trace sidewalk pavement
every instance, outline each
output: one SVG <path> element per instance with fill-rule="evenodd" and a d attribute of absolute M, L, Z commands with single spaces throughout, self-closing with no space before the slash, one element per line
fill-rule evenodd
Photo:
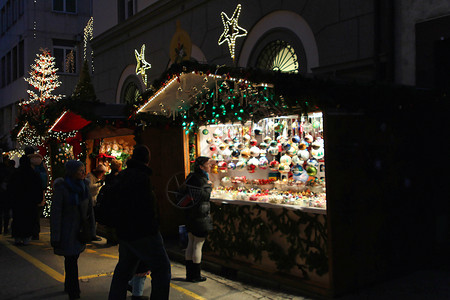
<path fill-rule="evenodd" d="M 440 265 L 433 266 L 428 270 L 418 270 L 410 274 L 402 275 L 385 281 L 381 281 L 370 286 L 359 289 L 347 294 L 336 298 L 340 300 L 358 300 L 362 299 L 369 300 L 381 299 L 386 300 L 400 300 L 404 299 L 413 300 L 450 300 L 450 266 L 446 260 Z M 311 294 L 296 288 L 284 286 L 272 281 L 236 270 L 232 280 L 242 281 L 248 284 L 269 288 L 298 295 L 310 299 L 325 299 L 324 297 Z M 184 263 L 184 252 L 179 245 L 177 240 L 169 239 L 165 239 L 166 250 L 171 260 Z M 202 264 L 204 269 L 212 273 L 227 277 L 220 265 L 203 260 Z"/>

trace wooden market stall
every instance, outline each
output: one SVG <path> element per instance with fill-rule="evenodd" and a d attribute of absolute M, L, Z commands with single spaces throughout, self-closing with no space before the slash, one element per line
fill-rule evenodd
<path fill-rule="evenodd" d="M 301 287 L 313 293 L 329 294 L 330 289 L 327 211 L 326 207 L 323 120 L 320 112 L 303 115 L 291 111 L 278 99 L 273 98 L 273 85 L 208 73 L 186 71 L 172 77 L 141 106 L 137 113 L 152 116 L 164 116 L 169 120 L 179 120 L 179 126 L 145 130 L 141 138 L 160 159 L 151 163 L 158 181 L 164 188 L 175 174 L 183 171 L 185 176 L 190 172 L 190 165 L 198 155 L 210 156 L 217 163 L 210 177 L 214 184 L 210 207 L 215 229 L 209 234 L 204 253 L 205 259 L 219 264 L 226 268 L 246 270 L 251 273 L 262 274 L 275 281 Z M 177 233 L 178 225 L 183 225 L 183 218 L 172 219 L 170 232 Z M 178 213 L 167 200 L 162 212 L 171 211 L 169 215 Z M 205 126 L 192 130 L 201 123 Z M 167 198 L 167 190 L 161 194 Z"/>

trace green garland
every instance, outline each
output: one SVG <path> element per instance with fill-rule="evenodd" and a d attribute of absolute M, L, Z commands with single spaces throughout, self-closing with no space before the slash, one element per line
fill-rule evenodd
<path fill-rule="evenodd" d="M 239 255 L 248 258 L 253 258 L 254 262 L 262 262 L 263 252 L 267 252 L 270 259 L 275 262 L 278 270 L 286 272 L 295 267 L 301 271 L 305 279 L 309 279 L 308 272 L 315 271 L 319 276 L 328 273 L 327 231 L 326 215 L 305 213 L 299 210 L 289 211 L 284 208 L 277 214 L 273 209 L 261 207 L 260 205 L 218 205 L 211 202 L 211 213 L 215 228 L 209 235 L 205 249 L 213 252 L 222 258 L 229 260 Z M 275 233 L 280 234 L 286 241 L 289 247 L 285 250 L 274 241 L 270 240 L 270 236 Z M 289 216 L 293 213 L 299 219 L 294 219 Z M 299 259 L 305 263 L 298 263 Z M 305 226 L 302 231 L 300 226 Z"/>

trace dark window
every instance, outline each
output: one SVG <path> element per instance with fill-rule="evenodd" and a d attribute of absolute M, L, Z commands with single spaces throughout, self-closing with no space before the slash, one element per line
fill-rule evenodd
<path fill-rule="evenodd" d="M 6 84 L 10 84 L 11 82 L 11 52 L 8 52 L 7 56 L 6 57 Z"/>
<path fill-rule="evenodd" d="M 55 64 L 58 69 L 57 73 L 75 73 L 77 72 L 76 65 L 76 51 L 74 47 L 71 47 L 55 45 L 54 47 L 53 54 L 55 58 Z"/>
<path fill-rule="evenodd" d="M 9 0 L 6 5 L 6 14 L 7 22 L 6 20 L 7 26 L 8 29 L 11 26 L 12 22 L 12 16 L 11 3 Z"/>
<path fill-rule="evenodd" d="M 18 75 L 18 57 L 17 46 L 13 48 L 12 55 L 12 79 L 13 81 L 17 79 Z"/>
<path fill-rule="evenodd" d="M 53 9 L 54 11 L 72 13 L 76 13 L 76 0 L 53 0 Z"/>
<path fill-rule="evenodd" d="M 7 20 L 6 15 L 6 10 L 4 6 L 1 10 L 1 34 L 4 34 L 5 33 L 7 28 L 6 21 Z"/>
<path fill-rule="evenodd" d="M 20 41 L 18 48 L 18 75 L 19 77 L 23 77 L 24 75 L 24 69 L 25 71 L 24 62 L 24 40 Z"/>
<path fill-rule="evenodd" d="M 129 17 L 133 16 L 134 11 L 133 8 L 133 0 L 127 0 L 127 18 L 131 18 Z"/>
<path fill-rule="evenodd" d="M 4 55 L 1 60 L 1 75 L 0 73 L 1 81 L 1 87 L 4 87 L 6 84 L 6 58 Z"/>
<path fill-rule="evenodd" d="M 66 12 L 70 12 L 75 13 L 76 11 L 76 0 L 66 0 Z"/>
<path fill-rule="evenodd" d="M 18 17 L 18 0 L 12 0 L 12 9 L 13 23 L 15 23 L 17 21 Z"/>
<path fill-rule="evenodd" d="M 22 16 L 24 13 L 24 0 L 19 0 L 18 4 L 19 6 L 18 5 L 19 16 Z"/>
<path fill-rule="evenodd" d="M 423 88 L 436 88 L 445 90 L 449 90 L 448 84 L 450 81 L 449 69 L 450 65 L 449 53 L 450 49 L 450 16 L 446 16 L 415 24 L 416 56 L 416 86 Z"/>
<path fill-rule="evenodd" d="M 58 11 L 64 11 L 64 0 L 53 0 L 53 10 Z"/>

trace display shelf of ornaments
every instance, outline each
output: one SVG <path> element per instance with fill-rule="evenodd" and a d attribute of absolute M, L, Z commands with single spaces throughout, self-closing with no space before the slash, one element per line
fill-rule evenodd
<path fill-rule="evenodd" d="M 213 167 L 210 176 L 214 186 L 211 197 L 216 200 L 255 202 L 273 205 L 287 205 L 300 210 L 307 207 L 326 210 L 326 193 L 323 130 L 322 114 L 316 113 L 307 117 L 291 116 L 264 119 L 256 123 L 215 125 L 202 127 L 199 141 L 201 155 L 210 157 L 217 162 Z"/>

